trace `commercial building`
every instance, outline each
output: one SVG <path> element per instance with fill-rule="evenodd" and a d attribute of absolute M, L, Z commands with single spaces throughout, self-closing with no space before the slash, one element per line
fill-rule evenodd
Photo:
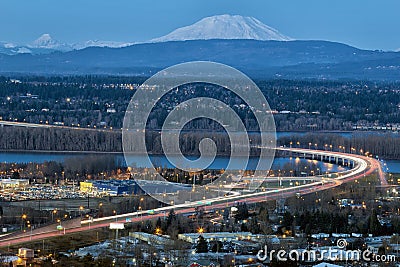
<path fill-rule="evenodd" d="M 0 179 L 0 188 L 4 189 L 7 188 L 24 188 L 28 186 L 29 186 L 29 179 L 12 179 L 9 178 L 5 179 Z"/>
<path fill-rule="evenodd" d="M 94 188 L 93 186 L 93 182 L 89 181 L 84 181 L 86 182 L 80 182 L 80 191 L 83 192 L 89 193 L 93 192 Z"/>
<path fill-rule="evenodd" d="M 89 180 L 91 181 L 80 182 L 80 191 L 89 193 L 114 196 L 124 195 L 141 194 L 142 191 L 138 184 L 133 180 Z"/>
<path fill-rule="evenodd" d="M 228 242 L 244 240 L 245 241 L 251 241 L 258 242 L 266 238 L 265 237 L 264 235 L 253 234 L 249 232 L 237 232 L 233 233 L 229 232 L 218 232 L 216 233 L 188 233 L 178 234 L 178 239 L 188 242 L 192 244 L 196 244 L 200 235 L 202 235 L 205 240 L 209 242 L 212 241 L 219 241 L 223 242 L 228 241 Z"/>

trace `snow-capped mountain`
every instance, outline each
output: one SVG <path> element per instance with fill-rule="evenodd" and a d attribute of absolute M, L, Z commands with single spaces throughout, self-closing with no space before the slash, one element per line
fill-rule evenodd
<path fill-rule="evenodd" d="M 43 34 L 28 47 L 37 48 L 48 49 L 60 51 L 65 51 L 78 50 L 83 49 L 89 47 L 107 47 L 116 48 L 125 47 L 133 44 L 134 43 L 120 42 L 112 41 L 90 40 L 80 43 L 67 44 L 54 39 L 48 34 Z"/>
<path fill-rule="evenodd" d="M 12 55 L 19 54 L 46 54 L 58 51 L 66 52 L 74 50 L 79 50 L 90 47 L 101 47 L 120 48 L 132 45 L 135 43 L 127 42 L 107 41 L 95 40 L 91 40 L 79 43 L 64 43 L 59 41 L 55 39 L 49 34 L 45 33 L 38 38 L 32 42 L 28 44 L 15 44 L 8 42 L 0 42 L 0 54 Z"/>
<path fill-rule="evenodd" d="M 134 44 L 135 43 L 125 42 L 108 41 L 92 40 L 88 40 L 90 41 L 85 41 L 87 42 L 73 44 L 72 47 L 77 50 L 83 49 L 89 47 L 102 47 L 119 48 L 129 46 Z"/>
<path fill-rule="evenodd" d="M 59 41 L 52 38 L 50 34 L 46 33 L 41 35 L 38 39 L 34 40 L 31 44 L 28 45 L 28 47 L 33 48 L 47 49 L 63 51 L 68 51 L 72 50 L 72 48 L 69 44 L 63 43 Z"/>
<path fill-rule="evenodd" d="M 10 49 L 15 48 L 16 46 L 15 44 L 8 42 L 0 42 L 0 47 Z"/>
<path fill-rule="evenodd" d="M 252 17 L 245 17 L 238 15 L 219 15 L 217 16 L 207 17 L 191 25 L 177 29 L 167 35 L 148 41 L 151 43 L 158 42 L 196 40 L 223 39 L 240 39 L 265 40 L 270 40 L 287 41 L 292 39 L 287 36 L 282 34 L 275 29 L 264 24 L 258 20 Z M 90 47 L 101 47 L 120 48 L 133 45 L 138 43 L 126 42 L 107 41 L 95 40 L 91 40 L 79 43 L 65 43 L 54 39 L 49 33 L 45 33 L 29 44 L 15 44 L 8 42 L 0 42 L 0 53 L 9 55 L 22 54 L 46 54 L 58 51 L 65 52 L 75 50 L 79 50 Z"/>
<path fill-rule="evenodd" d="M 181 41 L 188 40 L 228 39 L 241 39 L 266 40 L 286 41 L 291 40 L 291 38 L 282 34 L 275 29 L 264 24 L 258 20 L 252 17 L 246 17 L 238 15 L 218 15 L 216 16 L 206 17 L 191 25 L 185 27 L 179 28 L 164 36 L 151 40 L 151 42 Z"/>
<path fill-rule="evenodd" d="M 32 53 L 32 52 L 28 47 L 24 46 L 17 45 L 9 42 L 0 42 L 0 53 L 3 54 L 11 55 L 18 54 Z"/>

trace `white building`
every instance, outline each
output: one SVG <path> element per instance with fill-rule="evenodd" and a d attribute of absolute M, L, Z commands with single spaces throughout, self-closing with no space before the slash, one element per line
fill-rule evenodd
<path fill-rule="evenodd" d="M 220 232 L 216 233 L 201 233 L 203 234 L 195 233 L 190 233 L 178 234 L 178 239 L 194 244 L 198 242 L 197 241 L 200 235 L 202 235 L 205 240 L 208 241 L 222 241 L 220 242 L 231 241 L 245 240 L 254 241 L 259 241 L 263 238 L 265 238 L 265 236 L 263 235 L 259 235 L 253 234 L 249 232 L 238 232 L 234 233 L 228 232 Z"/>
<path fill-rule="evenodd" d="M 29 179 L 13 179 L 7 178 L 9 179 L 0 179 L 0 188 L 4 189 L 7 188 L 23 188 L 28 186 L 29 184 Z"/>

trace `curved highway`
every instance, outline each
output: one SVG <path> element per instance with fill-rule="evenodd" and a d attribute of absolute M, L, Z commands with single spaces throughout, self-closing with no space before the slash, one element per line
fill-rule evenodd
<path fill-rule="evenodd" d="M 55 229 L 46 231 L 39 228 L 30 233 L 29 232 L 0 237 L 0 247 L 2 247 L 44 239 L 66 234 L 86 231 L 109 226 L 110 222 L 131 223 L 138 222 L 165 216 L 169 210 L 174 209 L 176 214 L 190 214 L 195 212 L 195 207 L 201 205 L 206 210 L 218 209 L 231 206 L 238 202 L 254 203 L 286 198 L 298 194 L 302 195 L 335 187 L 347 182 L 362 178 L 375 172 L 377 172 L 382 185 L 386 185 L 387 183 L 379 161 L 372 158 L 359 155 L 338 152 L 293 148 L 280 147 L 276 150 L 287 151 L 302 154 L 313 154 L 316 156 L 333 157 L 332 158 L 338 157 L 345 160 L 354 162 L 354 167 L 350 170 L 343 172 L 337 174 L 337 178 L 330 178 L 322 176 L 306 177 L 313 182 L 297 186 L 257 192 L 241 195 L 237 194 L 205 200 L 199 204 L 199 201 L 164 207 L 148 211 L 142 211 L 88 220 L 83 221 L 68 229 L 64 229 L 60 231 Z M 296 176 L 289 179 L 295 180 Z M 298 179 L 306 179 L 302 177 Z"/>

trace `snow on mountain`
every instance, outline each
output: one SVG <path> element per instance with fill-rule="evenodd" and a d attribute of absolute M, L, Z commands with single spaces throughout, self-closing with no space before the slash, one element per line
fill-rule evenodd
<path fill-rule="evenodd" d="M 32 52 L 29 48 L 25 47 L 19 47 L 15 50 L 12 51 L 14 51 L 18 54 L 31 54 Z"/>
<path fill-rule="evenodd" d="M 151 40 L 151 42 L 181 41 L 188 40 L 228 39 L 243 39 L 287 41 L 292 40 L 291 38 L 282 34 L 275 29 L 264 24 L 258 20 L 252 17 L 245 17 L 238 15 L 218 15 L 216 16 L 207 17 L 191 25 L 185 27 L 179 28 L 164 36 Z"/>
<path fill-rule="evenodd" d="M 4 48 L 11 49 L 16 47 L 16 45 L 12 43 L 6 42 L 1 42 L 1 44 Z"/>
<path fill-rule="evenodd" d="M 73 45 L 72 45 L 74 49 L 78 49 L 76 50 L 83 49 L 89 47 L 102 47 L 119 48 L 129 46 L 134 44 L 135 43 L 124 42 L 106 41 L 94 40 L 90 40 L 82 43 L 77 43 Z"/>
<path fill-rule="evenodd" d="M 44 34 L 43 34 L 37 39 L 32 42 L 32 44 L 28 45 L 28 47 L 33 48 L 50 49 L 54 50 L 67 51 L 72 50 L 72 47 L 70 45 L 60 42 L 59 41 L 52 38 L 50 34 L 46 33 Z"/>
<path fill-rule="evenodd" d="M 124 47 L 134 44 L 132 43 L 119 42 L 109 41 L 91 40 L 79 43 L 69 44 L 60 42 L 54 39 L 47 33 L 42 35 L 37 39 L 30 44 L 29 47 L 34 48 L 50 49 L 54 50 L 65 51 L 78 50 L 83 49 L 89 47 L 108 47 L 117 48 Z"/>
<path fill-rule="evenodd" d="M 258 20 L 252 17 L 245 17 L 238 15 L 219 15 L 217 16 L 207 17 L 191 25 L 177 29 L 165 36 L 151 40 L 149 42 L 161 42 L 172 41 L 195 40 L 222 39 L 242 39 L 265 40 L 270 40 L 287 41 L 292 39 L 282 34 L 275 29 L 264 24 Z M 21 44 L 17 45 L 7 42 L 0 42 L 0 53 L 11 55 L 22 53 L 41 54 L 51 53 L 55 51 L 61 51 L 63 52 L 75 50 L 80 50 L 89 47 L 104 47 L 119 48 L 133 45 L 136 43 L 128 42 L 102 41 L 98 40 L 91 40 L 79 43 L 64 43 L 52 38 L 49 33 L 45 33 L 29 44 Z"/>
<path fill-rule="evenodd" d="M 25 46 L 21 46 L 8 42 L 0 42 L 0 52 L 1 54 L 12 55 L 19 54 L 32 53 L 32 51 L 28 48 Z"/>

